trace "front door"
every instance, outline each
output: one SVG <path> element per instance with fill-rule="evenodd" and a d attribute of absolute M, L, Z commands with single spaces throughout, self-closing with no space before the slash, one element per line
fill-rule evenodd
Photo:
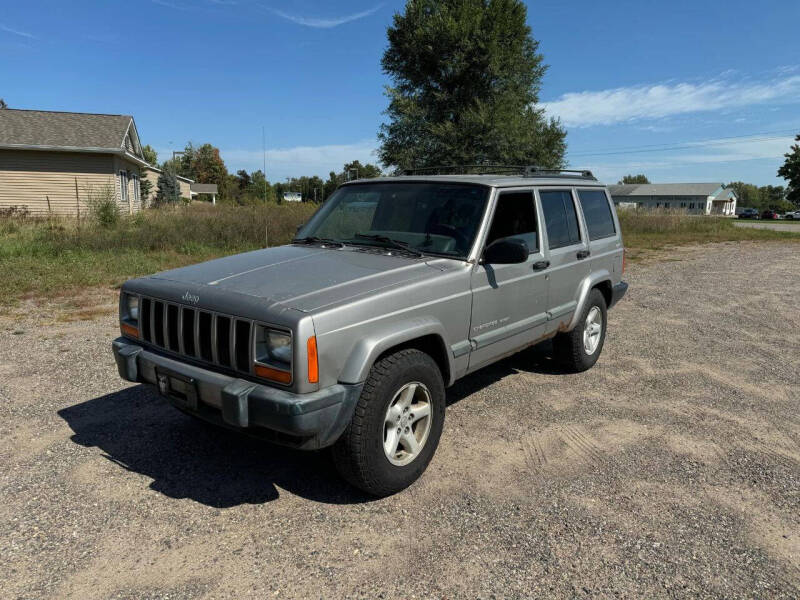
<path fill-rule="evenodd" d="M 472 347 L 469 363 L 469 371 L 474 370 L 534 342 L 544 334 L 547 318 L 547 302 L 548 292 L 546 276 L 547 269 L 542 251 L 540 223 L 532 189 L 516 189 L 499 192 L 491 226 L 484 247 L 498 239 L 506 237 L 520 238 L 527 243 L 530 253 L 527 261 L 517 264 L 487 265 L 482 263 L 475 266 L 472 276 L 473 307 L 470 329 L 470 340 Z"/>
<path fill-rule="evenodd" d="M 548 189 L 544 188 L 538 190 L 547 236 L 547 258 L 550 263 L 549 276 L 548 315 L 547 333 L 551 333 L 568 324 L 576 308 L 581 283 L 590 272 L 589 250 L 579 223 L 577 208 L 571 189 Z"/>

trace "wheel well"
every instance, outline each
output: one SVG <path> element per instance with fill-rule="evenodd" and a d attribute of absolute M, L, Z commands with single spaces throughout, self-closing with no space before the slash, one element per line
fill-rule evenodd
<path fill-rule="evenodd" d="M 612 286 L 610 281 L 606 280 L 607 281 L 600 282 L 592 288 L 600 290 L 604 297 L 607 307 L 609 306 L 612 300 Z"/>
<path fill-rule="evenodd" d="M 450 379 L 450 370 L 445 343 L 439 335 L 431 334 L 401 343 L 386 350 L 374 361 L 376 363 L 386 356 L 402 350 L 411 348 L 419 350 L 429 355 L 436 363 L 439 368 L 446 387 Z"/>

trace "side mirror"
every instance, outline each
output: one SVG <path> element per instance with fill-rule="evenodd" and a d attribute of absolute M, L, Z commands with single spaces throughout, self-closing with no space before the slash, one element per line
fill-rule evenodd
<path fill-rule="evenodd" d="M 526 242 L 518 238 L 508 237 L 496 240 L 485 248 L 483 256 L 484 263 L 489 264 L 515 264 L 525 262 L 529 256 L 529 249 Z"/>

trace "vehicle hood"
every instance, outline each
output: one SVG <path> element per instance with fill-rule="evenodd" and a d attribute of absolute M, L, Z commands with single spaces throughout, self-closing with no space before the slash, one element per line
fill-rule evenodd
<path fill-rule="evenodd" d="M 277 304 L 305 312 L 309 312 L 384 289 L 440 274 L 441 269 L 425 260 L 406 256 L 375 252 L 372 247 L 368 252 L 354 248 L 332 249 L 298 246 L 281 246 L 227 257 L 155 274 L 149 279 L 212 287 L 217 290 L 234 292 L 266 300 L 271 304 Z"/>

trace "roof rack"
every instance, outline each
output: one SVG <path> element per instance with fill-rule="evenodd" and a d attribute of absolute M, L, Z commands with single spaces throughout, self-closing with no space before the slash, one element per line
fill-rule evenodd
<path fill-rule="evenodd" d="M 553 169 L 532 165 L 525 166 L 515 165 L 498 165 L 479 164 L 475 165 L 450 165 L 404 169 L 399 174 L 408 176 L 419 175 L 516 175 L 531 178 L 537 177 L 558 178 L 580 178 L 597 181 L 591 171 L 587 170 L 561 169 Z"/>

